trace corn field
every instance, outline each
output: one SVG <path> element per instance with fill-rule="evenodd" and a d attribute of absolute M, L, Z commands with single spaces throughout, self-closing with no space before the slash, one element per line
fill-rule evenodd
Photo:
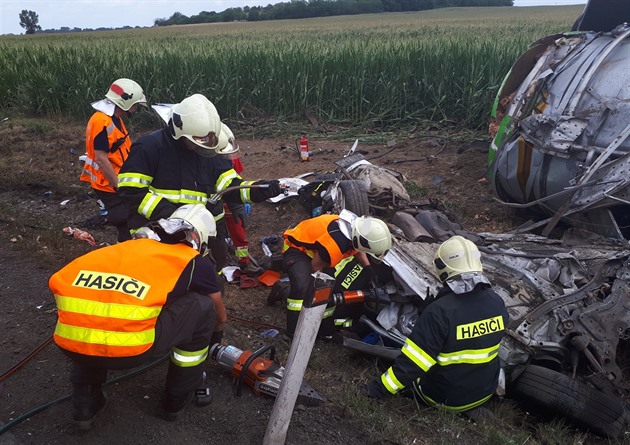
<path fill-rule="evenodd" d="M 69 116 L 84 119 L 91 114 L 90 102 L 101 99 L 114 79 L 126 76 L 140 83 L 151 103 L 174 103 L 193 93 L 203 93 L 217 106 L 222 118 L 241 119 L 255 114 L 290 120 L 303 119 L 305 110 L 310 110 L 321 120 L 331 123 L 380 127 L 412 123 L 419 120 L 448 120 L 473 129 L 486 127 L 491 106 L 498 87 L 514 61 L 531 43 L 547 35 L 568 30 L 581 12 L 581 6 L 519 8 L 513 7 L 453 8 L 420 12 L 351 16 L 285 21 L 211 24 L 101 32 L 0 37 L 0 110 L 30 115 Z"/>

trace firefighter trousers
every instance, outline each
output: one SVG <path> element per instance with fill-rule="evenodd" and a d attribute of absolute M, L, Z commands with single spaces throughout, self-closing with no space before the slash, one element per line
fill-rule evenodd
<path fill-rule="evenodd" d="M 290 292 L 287 301 L 287 329 L 292 335 L 295 331 L 304 299 L 308 290 L 309 284 L 311 280 L 311 258 L 300 250 L 290 246 L 283 254 L 283 268 L 289 277 L 290 285 Z M 327 309 L 318 332 L 318 337 L 326 337 L 331 336 L 334 332 L 334 320 L 332 316 L 335 308 L 331 308 L 331 310 Z"/>

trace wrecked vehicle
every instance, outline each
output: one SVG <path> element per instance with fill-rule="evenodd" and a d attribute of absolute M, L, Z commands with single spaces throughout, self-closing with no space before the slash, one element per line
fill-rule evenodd
<path fill-rule="evenodd" d="M 396 192 L 402 185 L 396 172 L 369 163 L 359 155 L 335 162 L 345 176 L 334 182 L 355 181 L 363 183 L 337 204 L 368 200 L 371 213 L 386 209 L 390 228 L 395 237 L 394 245 L 383 261 L 389 271 L 378 274 L 379 278 L 387 277 L 388 281 L 362 281 L 373 287 L 364 290 L 363 315 L 353 323 L 377 334 L 380 339 L 376 344 L 370 344 L 351 335 L 342 337 L 346 348 L 392 361 L 397 357 L 419 314 L 436 296 L 442 285 L 434 274 L 433 257 L 438 244 L 455 235 L 462 235 L 475 243 L 481 252 L 484 271 L 496 292 L 503 298 L 511 319 L 499 351 L 503 374 L 497 394 L 533 403 L 538 411 L 550 410 L 597 434 L 608 437 L 619 437 L 626 424 L 625 397 L 630 389 L 627 378 L 628 342 L 630 335 L 630 245 L 616 241 L 604 242 L 596 235 L 575 229 L 567 231 L 562 240 L 531 234 L 470 233 L 436 209 L 411 203 Z M 337 283 L 333 293 L 343 291 Z M 353 196 L 354 191 L 364 197 Z"/>
<path fill-rule="evenodd" d="M 485 272 L 497 293 L 504 299 L 511 318 L 499 351 L 504 379 L 500 381 L 498 394 L 527 400 L 539 407 L 561 415 L 597 434 L 609 437 L 618 437 L 626 423 L 623 397 L 630 389 L 623 371 L 630 325 L 630 249 L 614 245 L 595 245 L 583 242 L 551 240 L 537 235 L 480 233 L 473 236 L 481 252 Z M 343 340 L 347 347 L 391 360 L 397 356 L 406 336 L 410 334 L 417 316 L 424 306 L 434 299 L 440 284 L 433 271 L 433 256 L 437 245 L 402 240 L 396 243 L 384 261 L 392 268 L 397 292 L 389 296 L 393 302 L 379 313 L 376 324 L 366 320 L 385 340 L 384 345 L 371 347 L 349 338 Z M 434 228 L 428 227 L 427 232 L 435 233 Z"/>
<path fill-rule="evenodd" d="M 500 88 L 492 112 L 490 132 L 493 139 L 489 156 L 489 175 L 499 198 L 508 206 L 534 209 L 546 218 L 519 229 L 524 233 L 542 227 L 542 234 L 547 237 L 561 220 L 597 233 L 607 238 L 626 239 L 630 237 L 630 85 L 630 26 L 622 21 L 630 21 L 630 1 L 615 0 L 610 2 L 590 1 L 574 28 L 581 31 L 548 36 L 536 42 L 515 62 Z"/>

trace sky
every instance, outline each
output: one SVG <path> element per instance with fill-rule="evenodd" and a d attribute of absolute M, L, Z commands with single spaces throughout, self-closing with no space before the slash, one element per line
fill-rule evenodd
<path fill-rule="evenodd" d="M 261 6 L 277 3 L 281 0 L 54 0 L 0 0 L 0 34 L 21 34 L 25 30 L 19 26 L 19 13 L 24 9 L 36 12 L 39 18 L 39 25 L 44 29 L 57 29 L 64 27 L 90 28 L 94 29 L 102 27 L 113 28 L 128 26 L 138 26 L 143 27 L 152 26 L 156 18 L 168 18 L 177 11 L 187 16 L 195 15 L 203 11 L 213 11 L 220 12 L 230 7 Z M 585 4 L 587 0 L 515 0 L 515 6 L 556 5 Z"/>

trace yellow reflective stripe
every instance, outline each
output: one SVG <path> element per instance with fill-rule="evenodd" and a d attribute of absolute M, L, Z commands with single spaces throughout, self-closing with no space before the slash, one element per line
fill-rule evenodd
<path fill-rule="evenodd" d="M 58 322 L 55 331 L 56 335 L 66 339 L 84 343 L 117 346 L 136 346 L 150 344 L 154 343 L 155 334 L 155 330 L 152 329 L 140 332 L 117 332 L 86 328 L 69 325 Z"/>
<path fill-rule="evenodd" d="M 304 300 L 288 299 L 287 300 L 287 310 L 292 311 L 300 311 L 302 307 L 303 301 Z"/>
<path fill-rule="evenodd" d="M 352 327 L 353 323 L 353 320 L 348 318 L 343 318 L 341 319 L 335 319 L 334 322 L 335 326 L 346 327 Z"/>
<path fill-rule="evenodd" d="M 178 199 L 180 203 L 197 204 L 199 203 L 204 204 L 207 202 L 207 195 L 205 192 L 201 192 L 192 190 L 180 190 L 180 194 Z"/>
<path fill-rule="evenodd" d="M 162 307 L 152 307 L 129 305 L 110 303 L 104 303 L 65 296 L 55 295 L 55 297 L 58 309 L 68 312 L 94 316 L 131 320 L 146 320 L 156 318 L 160 313 Z"/>
<path fill-rule="evenodd" d="M 234 169 L 230 169 L 220 175 L 216 182 L 216 191 L 219 192 L 227 188 L 234 179 L 239 178 L 239 176 Z"/>
<path fill-rule="evenodd" d="M 489 395 L 479 400 L 466 405 L 456 406 L 450 406 L 438 403 L 426 395 L 420 389 L 420 393 L 423 398 L 430 405 L 434 406 L 438 406 L 448 411 L 453 412 L 461 412 L 466 411 L 481 405 L 491 398 L 492 394 Z"/>
<path fill-rule="evenodd" d="M 243 203 L 252 203 L 251 196 L 251 188 L 242 188 L 244 189 L 240 189 L 240 198 Z M 253 181 L 244 181 L 240 184 L 243 185 L 251 185 L 255 182 Z"/>
<path fill-rule="evenodd" d="M 336 277 L 350 261 L 352 261 L 354 257 L 353 256 L 342 259 L 335 267 L 335 271 L 334 276 Z"/>
<path fill-rule="evenodd" d="M 148 187 L 151 183 L 153 181 L 153 177 L 137 173 L 120 173 L 118 179 L 118 187 L 130 187 L 141 188 Z"/>
<path fill-rule="evenodd" d="M 427 372 L 436 362 L 433 358 L 411 340 L 407 338 L 401 352 L 405 355 L 424 371 Z"/>
<path fill-rule="evenodd" d="M 176 366 L 183 367 L 192 367 L 197 366 L 204 362 L 208 355 L 209 346 L 207 346 L 201 350 L 195 351 L 186 351 L 173 347 L 171 351 L 171 360 Z"/>
<path fill-rule="evenodd" d="M 217 215 L 213 215 L 214 217 L 215 222 L 219 221 L 221 219 L 225 216 L 225 212 L 223 210 L 221 213 Z"/>
<path fill-rule="evenodd" d="M 331 306 L 333 307 L 328 307 L 326 308 L 322 317 L 322 319 L 328 318 L 329 317 L 333 315 L 336 309 L 336 306 Z"/>
<path fill-rule="evenodd" d="M 385 387 L 390 393 L 395 394 L 404 388 L 404 385 L 402 385 L 395 375 L 391 366 L 386 372 L 381 375 L 381 381 Z"/>
<path fill-rule="evenodd" d="M 437 360 L 441 366 L 456 364 L 477 364 L 486 363 L 491 361 L 498 355 L 499 343 L 489 348 L 481 349 L 473 349 L 457 351 L 449 353 L 442 353 L 438 354 Z"/>
<path fill-rule="evenodd" d="M 142 215 L 147 219 L 151 219 L 152 213 L 163 198 L 151 192 L 148 192 L 143 199 L 140 204 L 138 209 L 138 213 Z"/>
<path fill-rule="evenodd" d="M 248 247 L 239 247 L 235 249 L 235 256 L 240 259 L 248 257 Z"/>

